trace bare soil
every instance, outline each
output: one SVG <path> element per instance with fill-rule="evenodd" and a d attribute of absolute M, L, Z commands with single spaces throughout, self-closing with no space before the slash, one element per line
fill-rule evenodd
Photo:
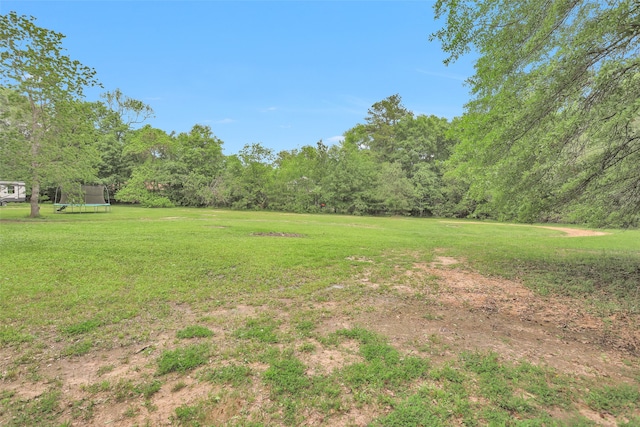
<path fill-rule="evenodd" d="M 565 233 L 564 237 L 588 237 L 601 236 L 611 234 L 609 233 L 600 231 L 584 229 L 571 228 L 567 227 L 547 226 L 535 226 L 524 224 L 495 223 L 490 223 L 475 221 L 441 221 L 445 223 L 456 224 L 479 224 L 499 226 L 531 227 L 538 228 L 554 230 L 559 231 Z"/>
<path fill-rule="evenodd" d="M 535 364 L 549 366 L 562 373 L 621 383 L 633 383 L 639 371 L 640 332 L 638 316 L 620 314 L 604 319 L 595 316 L 578 301 L 567 298 L 538 296 L 519 282 L 481 275 L 465 267 L 464 261 L 441 255 L 432 264 L 416 263 L 408 270 L 398 268 L 395 277 L 385 283 L 375 283 L 366 275 L 327 291 L 337 295 L 319 302 L 282 300 L 275 316 L 286 321 L 288 314 L 304 305 L 323 313 L 315 331 L 323 336 L 338 329 L 360 326 L 387 336 L 393 345 L 407 353 L 428 356 L 435 362 L 455 359 L 460 352 L 479 350 L 497 352 L 503 359 L 516 361 L 525 359 Z M 269 391 L 258 381 L 253 382 L 250 401 L 226 392 L 219 386 L 199 381 L 192 375 L 164 375 L 162 388 L 146 404 L 143 396 L 130 396 L 119 401 L 111 393 L 90 393 L 86 388 L 106 380 L 112 385 L 129 380 L 135 383 L 153 380 L 156 367 L 155 361 L 162 350 L 176 347 L 175 331 L 207 317 L 207 326 L 214 331 L 213 343 L 220 353 L 233 348 L 232 331 L 247 319 L 267 312 L 273 314 L 273 307 L 241 305 L 199 313 L 184 305 L 174 305 L 171 327 L 157 326 L 149 341 L 138 345 L 92 352 L 85 356 L 61 358 L 55 343 L 40 358 L 37 378 L 32 378 L 24 369 L 12 378 L 0 381 L 0 389 L 14 391 L 24 402 L 36 398 L 56 384 L 61 384 L 63 414 L 60 419 L 74 419 L 74 425 L 98 426 L 169 425 L 177 407 L 196 403 L 200 399 L 220 394 L 220 402 L 208 418 L 213 425 L 225 422 L 242 413 L 260 414 L 269 402 Z M 328 373 L 359 360 L 356 346 L 346 343 L 336 348 L 324 347 L 319 341 L 308 339 L 316 351 L 296 354 L 305 364 L 309 375 Z M 329 425 L 365 425 L 386 410 L 375 406 L 361 405 L 330 421 Z M 599 414 L 584 406 L 580 412 L 600 425 L 615 425 L 615 420 L 606 413 Z M 9 348 L 0 349 L 0 371 L 6 372 L 19 355 Z M 342 300 L 338 294 L 352 288 L 361 289 L 358 299 Z M 306 425 L 328 425 L 319 414 L 309 413 Z M 251 367 L 254 372 L 262 372 L 268 367 L 253 363 Z M 212 365 L 225 363 L 222 358 L 210 361 Z M 431 346 L 437 351 L 426 354 L 424 348 Z"/>

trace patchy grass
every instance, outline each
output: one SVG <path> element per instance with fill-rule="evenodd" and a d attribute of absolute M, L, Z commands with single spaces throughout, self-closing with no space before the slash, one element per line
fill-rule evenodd
<path fill-rule="evenodd" d="M 159 356 L 158 363 L 157 375 L 163 375 L 172 372 L 176 372 L 183 373 L 202 365 L 206 364 L 211 351 L 208 344 L 199 344 L 165 351 Z"/>
<path fill-rule="evenodd" d="M 68 335 L 79 335 L 88 333 L 93 331 L 101 325 L 101 321 L 94 319 L 72 324 L 61 328 L 61 332 Z"/>
<path fill-rule="evenodd" d="M 189 326 L 176 332 L 177 338 L 185 339 L 192 338 L 205 338 L 213 336 L 213 332 L 209 329 L 205 327 L 197 325 L 192 325 L 194 326 Z"/>
<path fill-rule="evenodd" d="M 615 231 L 600 237 L 564 238 L 559 231 L 496 224 L 444 223 L 437 220 L 408 218 L 370 218 L 173 208 L 169 211 L 116 206 L 110 214 L 49 215 L 37 220 L 25 219 L 29 207 L 17 205 L 0 210 L 2 257 L 0 265 L 0 425 L 97 425 L 107 419 L 125 425 L 154 425 L 160 422 L 181 425 L 361 425 L 388 426 L 439 425 L 596 425 L 601 419 L 612 425 L 636 425 L 640 419 L 640 360 L 630 347 L 618 377 L 602 377 L 596 369 L 568 373 L 536 360 L 524 360 L 527 349 L 514 348 L 522 337 L 504 336 L 494 350 L 465 347 L 464 339 L 477 331 L 455 329 L 458 317 L 473 312 L 463 304 L 454 314 L 446 312 L 436 293 L 452 293 L 426 268 L 442 254 L 465 262 L 443 268 L 473 269 L 487 275 L 518 279 L 544 298 L 571 297 L 576 307 L 588 307 L 613 335 L 621 318 L 637 330 L 640 274 L 640 231 Z M 549 330 L 569 346 L 576 342 L 565 325 Z M 489 302 L 474 311 L 485 310 L 487 324 L 497 315 Z M 609 342 L 598 335 L 586 346 Z M 603 346 L 599 357 L 607 362 L 609 348 Z"/>
<path fill-rule="evenodd" d="M 0 326 L 0 347 L 13 345 L 17 345 L 23 343 L 31 342 L 35 338 L 30 334 L 24 333 L 12 327 L 2 325 L 4 326 Z"/>
<path fill-rule="evenodd" d="M 238 329 L 233 333 L 236 338 L 253 340 L 265 343 L 277 343 L 280 339 L 277 333 L 278 323 L 273 319 L 266 317 L 249 319 L 246 322 L 245 326 Z"/>
<path fill-rule="evenodd" d="M 627 412 L 628 409 L 636 408 L 640 399 L 640 388 L 624 384 L 626 385 L 599 387 L 590 391 L 586 399 L 588 404 L 592 409 L 600 411 L 605 411 L 616 415 Z"/>

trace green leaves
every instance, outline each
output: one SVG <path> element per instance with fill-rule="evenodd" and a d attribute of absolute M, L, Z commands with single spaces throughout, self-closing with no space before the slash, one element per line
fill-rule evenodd
<path fill-rule="evenodd" d="M 35 18 L 18 15 L 15 11 L 5 15 L 0 15 L 0 76 L 4 85 L 14 88 L 19 92 L 27 94 L 37 102 L 45 102 L 82 96 L 84 87 L 99 85 L 95 70 L 80 63 L 63 54 L 62 41 L 65 37 L 60 33 L 38 27 L 35 23 Z"/>
<path fill-rule="evenodd" d="M 14 119 L 7 123 L 7 129 L 2 131 L 1 153 L 15 159 L 18 166 L 12 170 L 13 174 L 31 183 L 31 217 L 39 216 L 38 202 L 41 185 L 56 185 L 75 180 L 87 180 L 92 177 L 98 159 L 93 148 L 85 143 L 93 134 L 94 113 L 88 106 L 79 102 L 85 87 L 99 85 L 95 70 L 63 54 L 62 40 L 65 36 L 54 31 L 38 27 L 33 17 L 20 16 L 14 12 L 0 16 L 0 85 L 5 86 L 22 98 L 16 105 L 21 111 L 21 120 Z"/>
<path fill-rule="evenodd" d="M 593 1 L 537 0 L 510 2 L 499 0 L 465 3 L 452 0 L 436 2 L 436 17 L 447 17 L 447 26 L 431 36 L 440 40 L 451 62 L 474 47 L 480 53 L 475 75 L 469 80 L 474 98 L 467 106 L 465 117 L 457 123 L 461 142 L 456 148 L 451 164 L 460 178 L 464 176 L 471 181 L 470 192 L 477 201 L 487 203 L 494 215 L 525 221 L 537 221 L 570 213 L 568 202 L 592 199 L 605 190 L 612 196 L 600 207 L 611 212 L 623 212 L 630 222 L 640 213 L 640 196 L 636 190 L 640 174 L 629 166 L 640 161 L 640 103 L 640 83 L 640 36 L 640 8 L 636 2 L 624 0 L 606 3 Z"/>

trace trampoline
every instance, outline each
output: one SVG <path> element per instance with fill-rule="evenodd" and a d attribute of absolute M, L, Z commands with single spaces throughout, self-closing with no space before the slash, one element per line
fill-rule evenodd
<path fill-rule="evenodd" d="M 55 213 L 71 212 L 97 212 L 103 209 L 108 213 L 111 209 L 109 194 L 107 187 L 103 185 L 81 185 L 68 191 L 63 190 L 60 186 L 57 188 L 53 206 Z"/>

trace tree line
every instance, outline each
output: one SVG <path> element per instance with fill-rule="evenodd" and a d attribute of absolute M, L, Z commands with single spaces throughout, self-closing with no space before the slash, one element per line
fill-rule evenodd
<path fill-rule="evenodd" d="M 610 2 L 530 0 L 513 4 L 503 0 L 485 0 L 473 3 L 439 0 L 434 6 L 437 17 L 446 19 L 445 28 L 433 34 L 453 61 L 473 48 L 481 54 L 469 82 L 472 96 L 463 116 L 450 121 L 439 117 L 413 114 L 404 107 L 398 93 L 373 104 L 362 122 L 345 131 L 342 142 L 328 146 L 322 141 L 296 149 L 277 152 L 258 143 L 246 145 L 237 154 L 223 155 L 222 142 L 208 126 L 196 125 L 187 133 L 171 133 L 143 124 L 153 113 L 152 108 L 115 90 L 104 94 L 99 102 L 85 102 L 82 89 L 99 84 L 94 71 L 65 55 L 61 45 L 64 35 L 37 27 L 34 19 L 11 13 L 0 16 L 0 171 L 4 179 L 23 179 L 31 187 L 31 216 L 39 215 L 39 199 L 56 186 L 70 186 L 77 182 L 106 184 L 116 200 L 148 206 L 208 206 L 241 209 L 264 209 L 289 211 L 489 218 L 527 222 L 550 221 L 589 223 L 594 225 L 637 226 L 640 219 L 640 49 L 640 8 L 636 1 L 618 0 Z"/>
<path fill-rule="evenodd" d="M 117 150 L 110 144 L 112 159 L 105 159 L 105 164 L 124 166 L 128 170 L 108 171 L 99 176 L 102 181 L 117 189 L 116 198 L 121 201 L 141 203 L 147 206 L 211 206 L 238 209 L 266 209 L 299 212 L 331 212 L 355 214 L 445 215 L 460 212 L 445 181 L 443 166 L 455 144 L 447 135 L 451 125 L 446 119 L 433 116 L 416 116 L 402 107 L 400 95 L 394 95 L 372 106 L 364 124 L 359 124 L 345 132 L 343 142 L 329 146 L 320 141 L 297 149 L 276 152 L 258 143 L 245 145 L 236 155 L 222 155 L 222 143 L 207 126 L 195 125 L 189 132 L 171 135 L 147 125 L 130 133 Z"/>

